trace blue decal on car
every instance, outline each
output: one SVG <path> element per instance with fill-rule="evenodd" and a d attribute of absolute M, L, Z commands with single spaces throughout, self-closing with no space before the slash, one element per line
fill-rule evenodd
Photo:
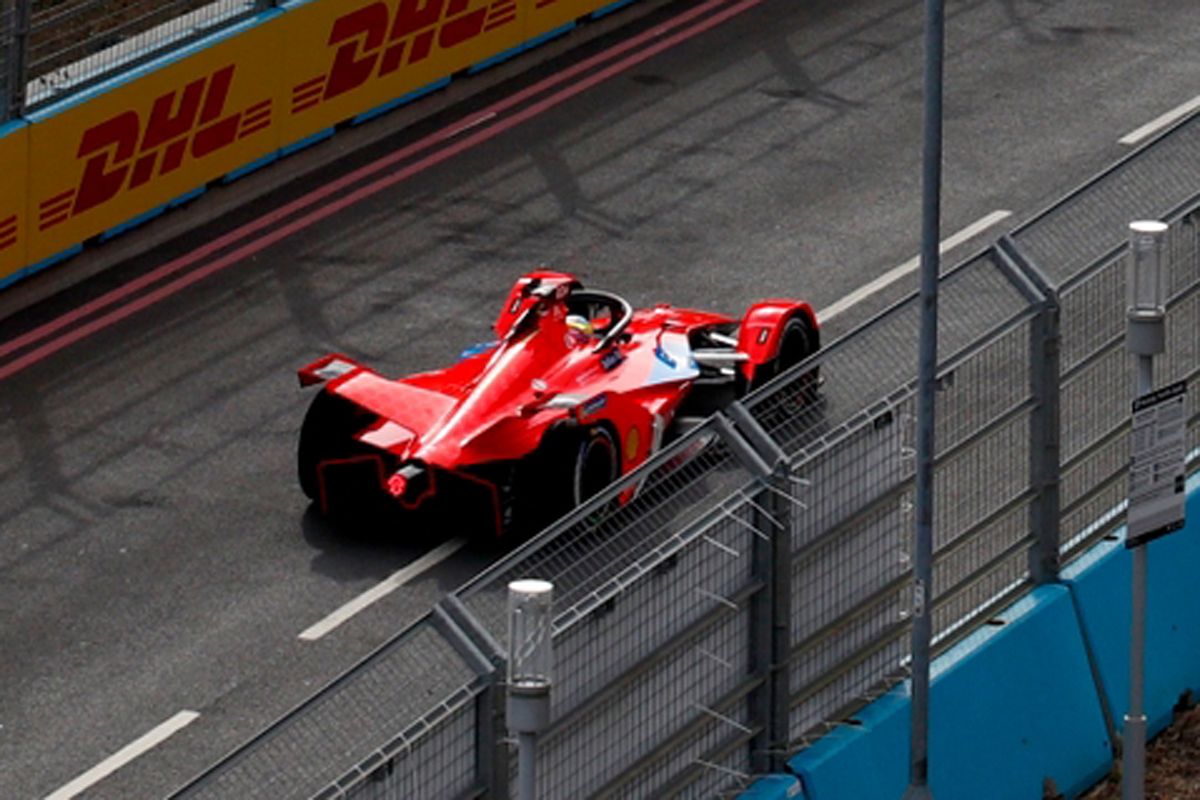
<path fill-rule="evenodd" d="M 500 343 L 497 341 L 491 341 L 474 344 L 464 349 L 459 355 L 459 360 L 463 360 L 483 353 L 495 348 Z"/>

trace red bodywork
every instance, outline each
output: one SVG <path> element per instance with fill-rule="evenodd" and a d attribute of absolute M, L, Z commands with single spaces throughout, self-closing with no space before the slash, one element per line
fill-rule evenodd
<path fill-rule="evenodd" d="M 606 293 L 587 293 L 572 275 L 539 270 L 517 280 L 494 326 L 499 338 L 449 367 L 396 379 L 387 378 L 343 355 L 329 355 L 298 371 L 302 386 L 323 383 L 321 391 L 342 398 L 361 412 L 350 434 L 357 443 L 352 454 L 321 457 L 316 464 L 316 501 L 324 508 L 328 507 L 327 478 L 331 469 L 373 461 L 363 474 L 404 508 L 414 509 L 434 499 L 447 475 L 479 487 L 491 501 L 497 534 L 505 529 L 503 480 L 481 468 L 492 463 L 515 463 L 533 454 L 554 426 L 603 427 L 616 447 L 618 475 L 632 471 L 656 450 L 703 371 L 693 356 L 693 343 L 707 331 L 732 331 L 739 321 L 724 315 L 660 305 L 645 310 L 591 303 L 595 330 L 590 334 L 569 326 L 567 318 L 581 298 L 622 300 Z M 777 351 L 783 324 L 798 315 L 816 332 L 816 321 L 809 305 L 797 301 L 778 300 L 757 304 L 748 312 L 731 350 L 730 362 L 747 384 L 756 366 L 768 362 Z"/>

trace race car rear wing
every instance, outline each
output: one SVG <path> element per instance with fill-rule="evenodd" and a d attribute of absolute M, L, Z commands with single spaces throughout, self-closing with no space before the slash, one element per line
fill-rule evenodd
<path fill-rule="evenodd" d="M 298 370 L 299 383 L 301 387 L 311 386 L 325 382 L 359 369 L 363 369 L 362 365 L 347 356 L 335 353 L 327 355 Z"/>

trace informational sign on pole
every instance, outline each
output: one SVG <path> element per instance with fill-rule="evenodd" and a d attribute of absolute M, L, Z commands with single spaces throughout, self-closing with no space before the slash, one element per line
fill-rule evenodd
<path fill-rule="evenodd" d="M 1130 445 L 1129 495 L 1127 548 L 1133 548 L 1183 527 L 1184 521 L 1186 475 L 1185 469 L 1186 417 L 1187 382 L 1179 382 L 1137 398 L 1133 403 L 1132 427 Z"/>

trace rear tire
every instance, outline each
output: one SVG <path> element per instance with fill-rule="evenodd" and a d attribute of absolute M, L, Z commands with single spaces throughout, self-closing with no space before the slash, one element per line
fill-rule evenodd
<path fill-rule="evenodd" d="M 607 428 L 599 426 L 587 430 L 575 454 L 572 493 L 573 506 L 579 506 L 608 486 L 617 476 L 617 448 L 612 435 Z"/>
<path fill-rule="evenodd" d="M 615 480 L 619 472 L 619 457 L 614 436 L 604 425 L 585 428 L 561 425 L 547 432 L 537 450 L 530 456 L 514 486 L 514 527 L 524 534 L 534 533 L 566 514 L 598 493 Z"/>
<path fill-rule="evenodd" d="M 370 449 L 355 441 L 353 437 L 369 423 L 371 414 L 363 411 L 348 401 L 321 389 L 314 397 L 305 416 L 301 429 L 297 454 L 298 479 L 303 493 L 312 500 L 319 500 L 320 490 L 318 467 L 321 461 L 352 456 L 359 452 L 366 452 Z"/>

